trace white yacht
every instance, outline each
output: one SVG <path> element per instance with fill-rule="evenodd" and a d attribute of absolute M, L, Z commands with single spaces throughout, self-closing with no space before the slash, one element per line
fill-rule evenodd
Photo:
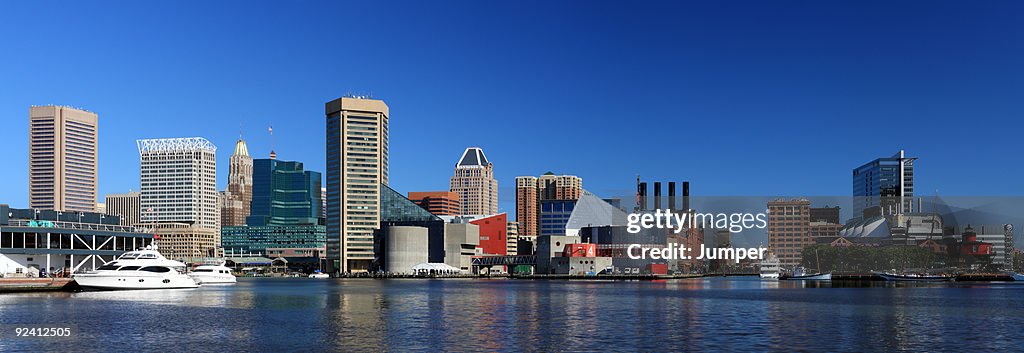
<path fill-rule="evenodd" d="M 780 279 L 781 269 L 781 265 L 779 260 L 774 254 L 770 253 L 768 257 L 760 262 L 760 278 L 766 280 L 776 280 Z"/>
<path fill-rule="evenodd" d="M 73 279 L 77 284 L 85 289 L 114 290 L 153 289 L 196 288 L 200 284 L 184 273 L 185 264 L 181 262 L 167 259 L 158 252 L 155 246 L 148 246 L 143 250 L 126 252 L 118 258 L 105 264 L 94 271 L 73 275 Z"/>
<path fill-rule="evenodd" d="M 197 267 L 188 275 L 200 284 L 232 284 L 237 282 L 236 277 L 232 274 L 232 270 L 228 267 L 224 266 L 224 263 L 217 264 L 204 264 Z"/>
<path fill-rule="evenodd" d="M 308 275 L 308 278 L 319 279 L 326 279 L 331 277 L 328 274 L 324 273 L 319 270 L 316 270 L 316 271 Z"/>

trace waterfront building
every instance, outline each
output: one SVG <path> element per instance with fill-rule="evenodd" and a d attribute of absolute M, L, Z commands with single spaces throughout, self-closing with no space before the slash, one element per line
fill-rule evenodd
<path fill-rule="evenodd" d="M 409 226 L 391 226 L 386 229 L 387 236 L 386 245 L 385 267 L 388 272 L 397 273 L 412 274 L 416 265 L 428 263 L 428 249 L 425 245 L 428 241 L 429 230 L 423 227 Z"/>
<path fill-rule="evenodd" d="M 140 224 L 141 214 L 141 194 L 138 192 L 130 192 L 122 194 L 109 194 L 105 196 L 105 214 L 110 215 L 119 216 L 120 220 L 120 225 L 127 226 L 134 226 Z"/>
<path fill-rule="evenodd" d="M 449 191 L 429 191 L 425 192 L 408 192 L 408 199 L 435 215 L 442 216 L 450 216 L 459 215 L 461 211 L 460 202 L 460 197 L 458 193 Z"/>
<path fill-rule="evenodd" d="M 98 152 L 98 115 L 92 112 L 63 106 L 31 106 L 30 110 L 29 153 L 29 204 L 31 208 L 65 211 L 95 212 L 97 198 Z"/>
<path fill-rule="evenodd" d="M 508 242 L 507 238 L 508 222 L 506 213 L 484 216 L 479 216 L 468 222 L 479 226 L 479 243 L 482 253 L 486 255 L 507 255 L 508 251 L 507 246 Z"/>
<path fill-rule="evenodd" d="M 327 196 L 327 226 L 328 272 L 367 272 L 374 260 L 374 233 L 379 224 L 380 185 L 388 185 L 388 138 L 389 108 L 383 101 L 351 97 L 344 97 L 325 103 L 327 142 L 326 146 L 327 164 L 326 180 Z"/>
<path fill-rule="evenodd" d="M 834 224 L 841 224 L 840 217 L 840 206 L 829 207 L 824 207 L 818 208 L 812 207 L 809 209 L 811 222 L 822 222 Z"/>
<path fill-rule="evenodd" d="M 246 219 L 250 214 L 250 210 L 252 198 L 253 176 L 253 160 L 248 151 L 246 142 L 240 137 L 236 142 L 235 148 L 229 159 L 229 167 L 228 184 L 221 205 L 221 226 L 245 226 Z"/>
<path fill-rule="evenodd" d="M 477 147 L 469 147 L 464 152 L 455 167 L 454 174 L 450 181 L 450 191 L 457 193 L 460 197 L 460 215 L 488 215 L 498 213 L 498 182 L 494 177 L 493 164 L 489 162 L 481 148 Z"/>
<path fill-rule="evenodd" d="M 271 159 L 256 159 L 252 161 L 250 214 L 242 226 L 224 226 L 221 230 L 223 248 L 234 253 L 254 253 L 270 256 L 269 248 L 279 252 L 285 249 L 312 254 L 326 254 L 326 230 L 325 221 L 319 217 L 322 213 L 321 176 L 319 172 L 304 170 L 304 165 L 300 162 Z"/>
<path fill-rule="evenodd" d="M 636 233 L 630 233 L 626 226 L 605 226 L 583 227 L 578 238 L 581 243 L 595 244 L 597 257 L 610 257 L 615 271 L 623 273 L 644 274 L 659 274 L 666 271 L 671 260 L 645 258 L 637 259 L 630 258 L 628 253 L 629 245 L 638 244 L 644 248 L 664 248 L 670 243 L 676 243 L 667 237 L 671 230 L 654 228 L 646 229 L 641 229 Z M 692 271 L 696 268 L 684 267 L 676 271 Z M 538 246 L 538 253 L 544 243 L 544 239 L 539 239 Z M 555 245 L 559 245 L 556 240 Z"/>
<path fill-rule="evenodd" d="M 540 205 L 542 200 L 577 200 L 584 191 L 582 187 L 582 178 L 572 175 L 556 175 L 550 171 L 540 177 L 526 176 L 520 176 L 516 178 L 516 201 L 517 221 L 520 225 L 520 234 L 526 236 L 535 236 L 541 234 L 540 227 Z"/>
<path fill-rule="evenodd" d="M 975 241 L 987 244 L 991 244 L 991 263 L 1007 270 L 1012 269 L 1014 248 L 1013 239 L 1013 226 L 1009 224 L 976 224 L 963 227 L 952 227 L 953 234 L 972 234 L 976 236 Z M 965 241 L 961 235 L 961 242 Z"/>
<path fill-rule="evenodd" d="M 767 227 L 768 231 L 768 242 L 769 248 L 779 259 L 783 267 L 791 268 L 799 265 L 802 258 L 801 253 L 804 247 L 814 244 L 810 231 L 810 201 L 805 199 L 797 199 L 789 200 L 777 199 L 767 203 L 768 215 Z"/>
<path fill-rule="evenodd" d="M 442 218 L 429 212 L 386 185 L 380 185 L 380 225 L 375 232 L 374 263 L 371 269 L 392 272 L 399 272 L 385 266 L 389 263 L 387 257 L 390 252 L 387 246 L 396 244 L 403 249 L 423 248 L 427 255 L 427 263 L 440 263 L 445 262 L 445 222 Z M 412 244 L 405 244 L 395 243 L 390 237 L 390 230 L 396 227 L 416 227 L 425 229 L 427 233 L 426 240 L 420 243 Z M 420 239 L 419 237 L 403 237 L 402 239 L 410 241 Z"/>
<path fill-rule="evenodd" d="M 853 217 L 856 218 L 877 215 L 884 215 L 905 213 L 913 211 L 914 185 L 914 161 L 918 158 L 912 157 L 905 157 L 905 151 L 901 150 L 891 157 L 876 159 L 852 170 L 853 186 Z"/>
<path fill-rule="evenodd" d="M 840 224 L 823 221 L 812 221 L 808 224 L 811 240 L 813 241 L 818 238 L 829 238 L 838 237 L 840 232 L 844 226 Z"/>
<path fill-rule="evenodd" d="M 627 225 L 627 214 L 622 210 L 593 194 L 584 190 L 579 196 L 574 205 L 571 213 L 565 225 L 565 235 L 578 236 L 581 228 L 588 226 Z"/>
<path fill-rule="evenodd" d="M 466 223 L 444 223 L 445 251 L 444 263 L 448 265 L 459 269 L 465 273 L 471 272 L 472 267 L 472 257 L 482 255 L 482 251 L 478 250 L 479 244 L 479 226 L 474 224 Z"/>
<path fill-rule="evenodd" d="M 518 255 L 518 241 L 519 237 L 518 230 L 518 223 L 513 221 L 507 222 L 506 231 L 507 242 L 506 249 L 506 255 L 513 256 Z"/>
<path fill-rule="evenodd" d="M 216 147 L 212 142 L 200 137 L 186 138 L 143 139 L 137 141 L 140 157 L 140 194 L 141 224 L 156 228 L 160 252 L 171 259 L 188 261 L 192 259 L 218 255 L 217 249 L 221 243 L 218 226 L 220 221 L 218 195 L 216 188 Z"/>
<path fill-rule="evenodd" d="M 36 209 L 15 209 L 0 203 L 0 277 L 39 277 L 41 273 L 66 275 L 93 270 L 127 251 L 139 249 L 152 244 L 154 237 L 152 233 L 144 232 L 134 227 L 120 225 L 120 217 L 90 212 L 74 212 Z"/>

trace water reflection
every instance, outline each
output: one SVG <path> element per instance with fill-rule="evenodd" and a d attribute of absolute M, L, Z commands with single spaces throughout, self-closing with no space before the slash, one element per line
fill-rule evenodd
<path fill-rule="evenodd" d="M 139 339 L 158 349 L 197 351 L 226 346 L 233 350 L 348 350 L 439 351 L 633 350 L 642 351 L 691 350 L 791 350 L 870 351 L 882 349 L 931 350 L 1013 350 L 1024 309 L 1017 299 L 1024 287 L 1004 284 L 896 284 L 877 282 L 764 281 L 750 278 L 709 278 L 644 282 L 487 280 L 358 280 L 244 279 L 234 286 L 206 286 L 193 290 L 10 294 L 0 295 L 0 324 L 74 324 L 79 332 L 69 341 L 0 340 L 0 350 L 63 350 L 69 344 L 80 350 L 136 350 Z"/>

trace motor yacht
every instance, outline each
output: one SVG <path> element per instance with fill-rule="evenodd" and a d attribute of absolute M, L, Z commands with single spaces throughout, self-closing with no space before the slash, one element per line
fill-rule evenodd
<path fill-rule="evenodd" d="M 167 259 L 158 252 L 155 246 L 149 246 L 144 249 L 126 252 L 115 260 L 107 263 L 93 271 L 73 275 L 74 281 L 84 289 L 105 290 L 162 289 L 189 288 L 197 288 L 200 284 L 185 273 L 185 264 L 181 262 Z"/>
<path fill-rule="evenodd" d="M 199 266 L 192 270 L 188 275 L 201 284 L 232 284 L 237 282 L 236 278 L 232 273 L 232 269 L 223 265 L 225 263 L 219 263 L 217 264 L 204 264 Z"/>

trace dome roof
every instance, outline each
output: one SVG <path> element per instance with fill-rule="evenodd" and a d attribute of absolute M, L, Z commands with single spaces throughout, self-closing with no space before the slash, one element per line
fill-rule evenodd
<path fill-rule="evenodd" d="M 249 155 L 246 143 L 243 139 L 239 139 L 236 143 L 233 155 L 236 155 L 249 156 Z"/>

